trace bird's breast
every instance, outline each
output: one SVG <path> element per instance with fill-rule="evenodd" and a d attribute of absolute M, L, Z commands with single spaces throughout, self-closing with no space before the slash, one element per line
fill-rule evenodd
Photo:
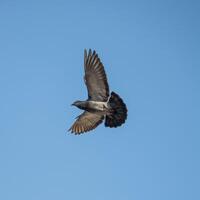
<path fill-rule="evenodd" d="M 107 102 L 103 102 L 93 101 L 88 101 L 88 105 L 90 109 L 100 111 L 105 111 L 107 108 Z"/>

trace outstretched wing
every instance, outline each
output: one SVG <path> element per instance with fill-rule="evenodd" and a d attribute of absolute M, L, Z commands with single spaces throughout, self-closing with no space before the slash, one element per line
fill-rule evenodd
<path fill-rule="evenodd" d="M 84 112 L 79 116 L 78 117 L 78 118 L 69 130 L 70 131 L 72 132 L 70 133 L 80 134 L 91 130 L 95 128 L 101 123 L 102 123 L 102 122 L 104 118 L 104 116 L 99 115 L 85 111 L 86 112 Z"/>
<path fill-rule="evenodd" d="M 92 52 L 91 49 L 90 49 L 87 56 L 87 52 L 85 49 L 84 53 L 84 57 L 85 81 L 87 88 L 88 92 L 88 96 L 89 100 L 100 101 L 107 101 L 107 100 L 109 96 L 109 88 L 105 71 L 103 65 L 100 60 L 98 56 L 94 50 L 92 54 Z"/>

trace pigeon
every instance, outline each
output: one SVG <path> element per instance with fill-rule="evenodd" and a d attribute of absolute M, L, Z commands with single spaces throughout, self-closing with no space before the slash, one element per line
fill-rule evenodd
<path fill-rule="evenodd" d="M 88 99 L 85 101 L 76 101 L 71 105 L 75 106 L 84 111 L 82 114 L 77 117 L 74 123 L 68 131 L 77 135 L 93 130 L 105 120 L 105 127 L 115 128 L 120 126 L 125 123 L 125 121 L 127 118 L 127 108 L 121 97 L 117 93 L 113 92 L 109 93 L 109 86 L 107 80 L 107 78 L 104 67 L 99 57 L 95 50 L 93 52 L 90 48 L 89 51 L 84 50 L 84 69 L 85 73 L 84 77 L 84 81 L 86 85 L 88 93 Z"/>

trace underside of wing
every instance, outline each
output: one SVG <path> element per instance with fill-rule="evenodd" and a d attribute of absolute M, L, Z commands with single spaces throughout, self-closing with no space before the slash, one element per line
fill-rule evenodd
<path fill-rule="evenodd" d="M 104 67 L 95 51 L 92 52 L 90 48 L 88 55 L 86 49 L 84 52 L 84 57 L 85 81 L 88 91 L 88 97 L 90 100 L 99 101 L 107 101 L 109 94 L 109 88 L 106 75 L 104 68 Z"/>
<path fill-rule="evenodd" d="M 91 130 L 95 128 L 101 123 L 102 123 L 102 122 L 104 118 L 104 116 L 99 115 L 85 111 L 85 112 L 80 115 L 72 126 L 69 130 L 70 132 L 71 130 L 71 133 L 79 134 L 90 131 Z"/>

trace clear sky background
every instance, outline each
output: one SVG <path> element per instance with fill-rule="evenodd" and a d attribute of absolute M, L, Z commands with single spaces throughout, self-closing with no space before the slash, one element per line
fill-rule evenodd
<path fill-rule="evenodd" d="M 47 1 L 42 0 L 28 1 L 10 1 L 0 0 L 0 200 L 7 200 L 118 200 L 200 200 L 200 174 L 200 39 L 200 1 L 186 1 L 182 0 L 156 1 L 143 0 L 133 1 L 103 1 Z M 78 136 L 73 135 L 67 132 L 76 117 L 82 111 L 70 106 L 73 101 L 87 98 L 86 88 L 83 81 L 83 54 L 84 48 L 91 48 L 97 51 L 105 67 L 109 80 L 110 88 L 121 95 L 129 108 L 127 123 L 122 127 L 115 129 L 105 128 L 103 124 L 90 133 Z"/>

